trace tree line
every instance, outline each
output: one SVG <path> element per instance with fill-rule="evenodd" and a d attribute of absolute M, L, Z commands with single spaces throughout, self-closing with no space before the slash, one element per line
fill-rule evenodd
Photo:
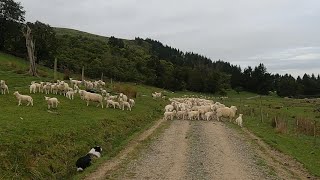
<path fill-rule="evenodd" d="M 248 91 L 260 94 L 267 94 L 276 91 L 279 96 L 306 97 L 320 95 L 320 76 L 306 74 L 302 77 L 295 78 L 288 74 L 284 75 L 274 74 L 269 73 L 266 68 L 262 63 L 255 67 L 247 67 L 243 69 L 240 67 L 221 60 L 213 61 L 209 58 L 192 52 L 183 52 L 178 49 L 165 45 L 158 41 L 148 38 L 144 39 L 137 37 L 133 40 L 126 40 L 114 37 L 97 37 L 83 33 L 75 33 L 71 30 L 67 30 L 58 28 L 54 28 L 47 24 L 37 21 L 33 23 L 29 22 L 25 22 L 25 12 L 21 4 L 11 0 L 0 0 L 0 51 L 2 51 L 20 57 L 27 58 L 27 52 L 23 35 L 21 30 L 24 25 L 28 25 L 32 31 L 35 44 L 36 63 L 52 68 L 54 64 L 54 59 L 57 58 L 59 70 L 62 72 L 66 71 L 76 73 L 80 73 L 83 66 L 85 67 L 86 76 L 93 78 L 100 78 L 102 73 L 107 77 L 115 80 L 136 82 L 176 91 L 185 90 L 201 92 L 226 94 L 226 90 L 231 88 L 240 93 L 242 91 Z"/>

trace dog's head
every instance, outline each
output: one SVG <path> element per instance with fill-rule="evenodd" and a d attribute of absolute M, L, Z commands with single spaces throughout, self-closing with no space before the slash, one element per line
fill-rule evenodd
<path fill-rule="evenodd" d="M 100 152 L 101 153 L 102 152 L 102 148 L 100 146 L 96 146 L 92 148 L 95 149 L 96 152 Z"/>
<path fill-rule="evenodd" d="M 91 154 L 99 158 L 101 157 L 102 148 L 100 146 L 96 146 L 94 147 L 90 150 L 88 154 Z"/>

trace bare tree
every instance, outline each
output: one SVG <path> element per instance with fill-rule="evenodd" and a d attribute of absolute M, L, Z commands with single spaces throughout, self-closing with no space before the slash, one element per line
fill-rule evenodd
<path fill-rule="evenodd" d="M 30 28 L 27 24 L 22 30 L 22 32 L 26 40 L 26 44 L 28 55 L 28 56 L 30 63 L 29 74 L 33 76 L 37 76 L 37 72 L 36 65 L 35 60 L 36 62 L 35 51 L 35 42 L 33 40 L 33 36 Z"/>

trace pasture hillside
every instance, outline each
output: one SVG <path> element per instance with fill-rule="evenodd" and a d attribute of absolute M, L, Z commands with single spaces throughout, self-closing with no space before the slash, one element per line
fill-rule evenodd
<path fill-rule="evenodd" d="M 6 80 L 10 90 L 10 95 L 0 95 L 1 106 L 0 111 L 0 142 L 0 154 L 3 161 L 0 166 L 2 178 L 70 178 L 76 174 L 74 164 L 76 159 L 86 153 L 91 146 L 98 144 L 104 147 L 103 158 L 108 159 L 113 156 L 136 134 L 151 125 L 153 121 L 161 117 L 164 105 L 169 102 L 162 100 L 156 101 L 151 98 L 150 93 L 156 91 L 165 91 L 154 87 L 138 85 L 133 83 L 116 83 L 113 87 L 128 89 L 135 89 L 138 93 L 136 100 L 137 105 L 132 112 L 97 108 L 93 105 L 86 107 L 85 103 L 78 96 L 72 101 L 60 95 L 55 96 L 62 102 L 58 108 L 49 113 L 44 100 L 44 94 L 32 94 L 35 102 L 35 107 L 17 106 L 17 102 L 12 93 L 16 90 L 25 94 L 29 94 L 28 87 L 31 81 L 51 81 L 53 72 L 48 68 L 39 66 L 39 73 L 41 77 L 32 77 L 24 75 L 28 68 L 28 63 L 24 60 L 2 53 L 0 53 L 0 79 Z M 194 92 L 185 92 L 166 93 L 167 97 L 206 97 L 230 106 L 235 104 L 238 108 L 238 114 L 243 112 L 244 127 L 257 135 L 272 147 L 295 158 L 300 162 L 314 175 L 320 176 L 320 140 L 319 113 L 320 101 L 316 99 L 297 99 L 281 98 L 275 95 L 264 96 L 260 97 L 253 93 L 228 91 L 228 98 L 219 98 L 219 95 L 193 93 Z M 64 74 L 58 73 L 59 79 L 63 78 Z M 108 90 L 112 91 L 111 85 L 107 83 Z M 262 106 L 260 111 L 260 102 Z"/>
<path fill-rule="evenodd" d="M 53 71 L 47 68 L 39 67 L 39 73 L 43 77 L 32 77 L 25 75 L 27 67 L 27 62 L 9 55 L 0 53 L 0 79 L 5 80 L 10 89 L 10 94 L 0 95 L 0 143 L 0 155 L 2 162 L 0 165 L 0 179 L 10 179 L 14 178 L 33 179 L 67 179 L 76 174 L 75 161 L 81 156 L 85 155 L 90 148 L 95 145 L 99 145 L 103 147 L 103 157 L 108 158 L 115 155 L 127 141 L 131 137 L 136 133 L 142 131 L 162 115 L 162 108 L 164 104 L 163 100 L 157 101 L 153 100 L 150 95 L 153 91 L 160 90 L 155 88 L 131 84 L 116 83 L 116 86 L 122 86 L 137 90 L 138 94 L 136 100 L 136 105 L 131 112 L 117 109 L 107 108 L 101 109 L 92 104 L 87 107 L 85 102 L 80 99 L 79 95 L 76 95 L 74 100 L 70 100 L 61 95 L 47 95 L 51 97 L 57 97 L 61 103 L 59 104 L 58 108 L 48 112 L 46 103 L 44 99 L 45 94 L 38 93 L 30 95 L 34 98 L 34 107 L 28 107 L 24 105 L 19 107 L 17 105 L 17 101 L 13 95 L 13 91 L 18 91 L 23 94 L 29 94 L 29 86 L 31 81 L 51 81 L 52 77 Z M 62 73 L 58 77 L 63 78 Z"/>

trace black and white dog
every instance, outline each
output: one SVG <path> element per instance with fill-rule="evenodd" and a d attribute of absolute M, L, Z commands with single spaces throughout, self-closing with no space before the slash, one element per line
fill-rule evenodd
<path fill-rule="evenodd" d="M 91 161 L 93 157 L 95 157 L 100 158 L 101 156 L 102 148 L 100 146 L 96 146 L 94 147 L 84 156 L 79 158 L 76 162 L 77 171 L 83 171 L 83 170 L 91 165 Z"/>

